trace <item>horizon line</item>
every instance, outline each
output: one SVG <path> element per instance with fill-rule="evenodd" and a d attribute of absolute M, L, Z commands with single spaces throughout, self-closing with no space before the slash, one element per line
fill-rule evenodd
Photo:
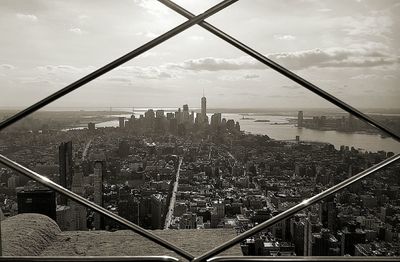
<path fill-rule="evenodd" d="M 55 108 L 53 109 L 66 108 L 103 108 L 107 109 L 122 108 L 138 109 L 145 108 L 160 108 L 158 109 L 167 108 L 180 108 L 183 106 L 125 106 L 112 106 L 107 106 L 51 106 L 40 109 L 43 110 L 50 109 Z M 269 110 L 273 109 L 284 110 L 294 110 L 315 109 L 334 109 L 344 111 L 340 108 L 334 107 L 232 107 L 226 106 L 224 107 L 207 107 L 207 109 L 256 109 Z M 400 110 L 400 107 L 397 108 L 393 107 L 386 108 L 382 107 L 358 107 L 364 109 L 369 109 L 392 110 Z M 22 109 L 27 106 L 1 106 L 0 104 L 0 109 Z M 201 107 L 188 107 L 191 108 L 201 109 Z"/>

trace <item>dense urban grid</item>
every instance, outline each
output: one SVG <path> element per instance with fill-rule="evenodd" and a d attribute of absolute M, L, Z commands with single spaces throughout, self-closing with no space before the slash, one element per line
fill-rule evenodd
<path fill-rule="evenodd" d="M 391 152 L 362 152 L 344 145 L 338 151 L 331 144 L 301 141 L 299 137 L 293 141 L 276 141 L 266 136 L 247 134 L 240 130 L 240 123 L 222 118 L 221 113 L 215 113 L 208 119 L 206 105 L 206 97 L 201 97 L 201 112 L 195 113 L 186 105 L 174 113 L 149 109 L 144 115 L 119 118 L 119 127 L 97 128 L 95 123 L 89 123 L 88 128 L 65 131 L 50 129 L 27 132 L 18 130 L 3 133 L 0 138 L 0 149 L 3 154 L 71 190 L 123 217 L 147 229 L 183 230 L 188 229 L 233 228 L 238 234 L 245 231 L 304 200 L 393 155 Z M 389 256 L 400 255 L 400 165 L 393 165 L 290 218 L 285 220 L 241 243 L 243 255 L 300 255 L 311 256 L 324 255 Z M 25 177 L 5 167 L 0 168 L 1 209 L 6 217 L 20 213 L 33 212 L 45 214 L 54 219 L 62 230 L 120 230 L 122 226 L 46 189 Z M 304 119 L 300 110 L 297 122 L 298 128 L 322 128 L 331 122 L 346 131 L 355 130 L 358 125 L 355 118 L 344 118 L 328 121 L 324 118 Z"/>

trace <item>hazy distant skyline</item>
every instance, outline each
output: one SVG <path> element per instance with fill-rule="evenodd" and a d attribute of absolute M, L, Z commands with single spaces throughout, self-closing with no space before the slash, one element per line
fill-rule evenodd
<path fill-rule="evenodd" d="M 393 0 L 291 1 L 241 0 L 206 20 L 214 25 L 277 62 L 350 104 L 362 108 L 398 108 L 400 99 L 399 83 L 400 77 L 400 2 Z M 0 106 L 28 106 L 109 62 L 134 49 L 186 20 L 155 0 L 87 1 L 47 1 L 41 0 L 23 1 L 3 0 L 0 5 L 0 26 L 2 33 L 0 40 Z M 148 52 L 50 105 L 50 107 L 78 107 L 82 106 L 101 107 L 116 106 L 153 107 L 175 107 L 185 103 L 198 108 L 204 87 L 209 108 L 237 107 L 246 108 L 287 108 L 334 107 L 327 102 L 258 62 L 196 25 Z M 177 0 L 178 4 L 197 14 L 214 5 L 219 1 Z"/>

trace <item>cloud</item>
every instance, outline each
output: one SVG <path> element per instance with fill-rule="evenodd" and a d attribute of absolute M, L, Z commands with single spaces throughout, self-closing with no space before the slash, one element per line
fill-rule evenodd
<path fill-rule="evenodd" d="M 167 8 L 157 1 L 151 0 L 134 0 L 134 3 L 138 5 L 144 9 L 150 14 L 159 17 L 168 14 Z"/>
<path fill-rule="evenodd" d="M 393 21 L 390 16 L 384 13 L 379 13 L 375 12 L 368 16 L 360 15 L 351 16 L 343 17 L 338 17 L 331 20 L 335 25 L 343 25 L 343 31 L 348 35 L 352 37 L 356 36 L 369 37 L 373 36 L 382 37 L 390 39 L 392 31 Z"/>
<path fill-rule="evenodd" d="M 32 14 L 26 14 L 18 13 L 17 12 L 16 17 L 19 19 L 24 21 L 35 22 L 38 20 L 37 16 L 36 16 Z"/>
<path fill-rule="evenodd" d="M 361 75 L 357 75 L 350 78 L 350 79 L 357 80 L 375 79 L 379 78 L 378 77 L 378 75 L 374 74 L 359 74 Z"/>
<path fill-rule="evenodd" d="M 155 57 L 168 56 L 172 54 L 168 52 L 156 52 L 148 51 L 140 55 L 142 57 Z"/>
<path fill-rule="evenodd" d="M 52 85 L 59 85 L 59 83 L 50 80 L 45 78 L 42 76 L 23 76 L 25 77 L 20 77 L 18 80 L 20 83 L 26 85 L 31 88 L 35 88 L 34 84 L 47 85 L 51 86 Z"/>
<path fill-rule="evenodd" d="M 193 35 L 195 36 L 190 36 L 189 39 L 192 40 L 197 41 L 201 41 L 205 39 L 203 38 L 205 37 L 201 36 Z"/>
<path fill-rule="evenodd" d="M 242 77 L 245 79 L 255 79 L 260 77 L 260 75 L 256 74 L 247 74 Z"/>
<path fill-rule="evenodd" d="M 274 35 L 274 37 L 273 35 L 274 39 L 279 40 L 292 40 L 296 39 L 296 37 L 292 35 Z"/>
<path fill-rule="evenodd" d="M 84 14 L 81 15 L 80 14 L 78 18 L 81 20 L 85 20 L 89 18 L 89 16 Z"/>
<path fill-rule="evenodd" d="M 248 92 L 243 92 L 239 93 L 235 93 L 235 95 L 240 96 L 247 96 L 254 97 L 258 97 L 261 95 L 257 94 Z"/>
<path fill-rule="evenodd" d="M 175 78 L 175 75 L 174 75 L 170 72 L 162 67 L 156 67 L 150 66 L 146 67 L 130 66 L 122 66 L 116 69 L 117 72 L 127 73 L 129 78 L 129 76 L 133 76 L 137 78 L 146 79 L 164 79 Z"/>
<path fill-rule="evenodd" d="M 120 66 L 113 70 L 113 75 L 107 75 L 105 79 L 108 81 L 121 82 L 127 82 L 132 81 L 139 78 L 142 79 L 163 79 L 176 78 L 174 73 L 162 66 L 158 67 L 150 66 L 145 67 L 133 66 Z M 94 66 L 78 67 L 67 65 L 46 65 L 42 66 L 38 66 L 36 69 L 41 73 L 52 76 L 59 76 L 57 77 L 66 76 L 81 76 L 92 72 L 96 69 Z"/>
<path fill-rule="evenodd" d="M 396 76 L 392 75 L 386 75 L 368 74 L 361 74 L 352 77 L 349 79 L 358 80 L 368 80 L 366 79 L 375 80 L 381 80 L 381 79 L 385 80 L 389 80 L 396 79 Z"/>
<path fill-rule="evenodd" d="M 384 52 L 364 49 L 360 48 L 331 48 L 329 49 L 315 49 L 295 52 L 272 54 L 268 56 L 270 58 L 275 61 L 292 69 L 302 69 L 310 67 L 372 67 L 396 64 L 400 62 L 400 58 Z"/>
<path fill-rule="evenodd" d="M 123 84 L 131 84 L 132 82 L 132 80 L 128 78 L 124 77 L 111 77 L 106 79 L 107 81 L 112 82 Z"/>
<path fill-rule="evenodd" d="M 255 80 L 261 77 L 259 76 L 261 75 L 250 73 L 249 74 L 239 75 L 236 74 L 228 75 L 219 76 L 218 79 L 225 81 L 236 81 L 245 80 L 249 81 L 251 80 Z"/>
<path fill-rule="evenodd" d="M 386 80 L 391 80 L 396 79 L 399 77 L 395 75 L 384 75 L 383 79 L 384 78 Z"/>
<path fill-rule="evenodd" d="M 42 72 L 45 73 L 57 74 L 62 73 L 62 74 L 69 73 L 67 74 L 82 73 L 88 73 L 92 71 L 94 71 L 95 67 L 91 66 L 83 67 L 78 67 L 67 65 L 45 65 L 43 66 L 38 66 L 37 69 Z"/>
<path fill-rule="evenodd" d="M 319 12 L 331 12 L 332 10 L 333 9 L 326 8 L 322 8 L 317 10 Z"/>
<path fill-rule="evenodd" d="M 323 68 L 346 67 L 346 68 L 353 67 L 358 68 L 375 67 L 389 65 L 394 65 L 400 63 L 400 57 L 382 51 L 378 51 L 360 47 L 358 48 L 346 48 L 315 49 L 292 52 L 286 52 L 270 54 L 266 56 L 276 62 L 290 69 L 295 69 L 299 70 L 312 67 Z M 232 59 L 209 57 L 187 60 L 180 63 L 171 63 L 167 65 L 169 68 L 196 71 L 210 71 L 233 70 L 258 69 L 264 69 L 268 67 L 250 57 L 244 56 Z"/>
<path fill-rule="evenodd" d="M 144 36 L 150 38 L 155 38 L 159 36 L 159 34 L 147 31 L 148 32 L 137 32 L 136 35 L 139 36 Z"/>
<path fill-rule="evenodd" d="M 16 67 L 10 64 L 0 64 L 0 69 L 5 70 L 12 70 L 16 68 Z"/>
<path fill-rule="evenodd" d="M 285 86 L 281 86 L 281 88 L 290 89 L 297 89 L 301 87 L 298 85 L 283 85 Z"/>
<path fill-rule="evenodd" d="M 180 69 L 198 71 L 211 71 L 230 70 L 253 69 L 261 69 L 265 67 L 254 59 L 247 57 L 241 57 L 233 59 L 229 59 L 209 57 L 194 59 L 187 60 L 181 63 L 171 63 L 167 64 L 168 67 L 174 69 Z"/>
<path fill-rule="evenodd" d="M 70 28 L 69 31 L 76 34 L 80 35 L 84 33 L 84 31 L 79 28 Z"/>

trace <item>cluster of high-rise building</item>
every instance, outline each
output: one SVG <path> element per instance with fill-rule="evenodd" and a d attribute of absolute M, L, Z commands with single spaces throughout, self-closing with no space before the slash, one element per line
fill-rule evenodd
<path fill-rule="evenodd" d="M 223 118 L 221 113 L 216 113 L 211 116 L 211 120 L 210 122 L 207 113 L 206 97 L 201 97 L 201 111 L 197 113 L 189 110 L 189 106 L 186 104 L 181 108 L 174 112 L 166 112 L 161 109 L 155 110 L 149 109 L 137 119 L 133 113 L 130 119 L 126 119 L 125 117 L 119 117 L 119 127 L 125 129 L 142 133 L 154 132 L 160 134 L 186 135 L 194 130 L 204 131 L 210 128 L 213 131 L 217 131 L 222 128 L 226 128 L 233 132 L 240 132 L 240 123 L 233 120 L 227 120 Z M 92 130 L 95 128 L 93 123 L 88 123 L 88 129 Z"/>
<path fill-rule="evenodd" d="M 344 146 L 337 150 L 331 145 L 322 143 L 279 141 L 273 140 L 266 136 L 244 134 L 233 120 L 224 120 L 219 112 L 207 119 L 206 100 L 204 96 L 201 101 L 201 111 L 197 114 L 190 112 L 187 105 L 175 112 L 169 112 L 148 110 L 142 117 L 127 120 L 120 118 L 119 127 L 97 128 L 90 124 L 87 129 L 47 133 L 22 133 L 8 134 L 0 138 L 0 144 L 8 156 L 76 193 L 147 229 L 199 229 L 225 228 L 241 233 L 263 222 L 321 191 L 334 185 L 393 154 L 388 152 L 363 152 Z M 241 244 L 243 254 L 268 256 L 289 255 L 320 256 L 327 255 L 399 255 L 400 245 L 400 194 L 399 165 L 392 165 L 372 176 L 351 186 L 323 201 L 249 238 Z M 104 229 L 113 230 L 124 229 L 122 226 L 46 189 L 15 172 L 0 167 L 0 204 L 4 214 L 9 217 L 17 213 L 32 212 L 46 214 L 57 222 L 62 230 L 93 230 Z M 307 121 L 299 111 L 298 126 L 306 126 Z"/>

